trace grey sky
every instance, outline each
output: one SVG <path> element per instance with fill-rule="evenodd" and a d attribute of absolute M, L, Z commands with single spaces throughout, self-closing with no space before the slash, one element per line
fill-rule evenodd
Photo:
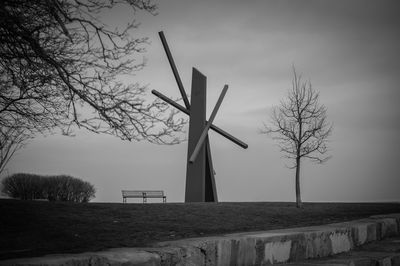
<path fill-rule="evenodd" d="M 292 75 L 291 70 L 292 64 L 320 92 L 321 102 L 328 107 L 328 117 L 335 125 L 329 144 L 333 158 L 324 165 L 317 165 L 305 162 L 302 174 L 303 201 L 365 201 L 400 200 L 400 178 L 397 167 L 399 161 L 400 103 L 400 22 L 398 1 L 284 1 L 196 1 L 172 0 L 159 2 L 159 16 L 138 13 L 138 21 L 141 25 L 137 33 L 150 37 L 151 43 L 145 55 L 149 65 L 130 80 L 138 80 L 173 98 L 179 97 L 179 92 L 157 34 L 161 29 L 165 33 L 186 89 L 189 94 L 192 67 L 198 68 L 208 79 L 208 107 L 210 113 L 224 84 L 229 84 L 229 89 L 214 123 L 249 144 L 249 150 L 243 150 L 217 134 L 209 133 L 220 201 L 294 201 L 294 172 L 286 168 L 278 148 L 269 137 L 257 133 L 263 122 L 267 122 L 270 106 L 276 105 L 290 87 Z M 91 181 L 98 189 L 96 201 L 121 201 L 120 189 L 165 189 L 169 201 L 184 201 L 187 142 L 174 146 L 158 146 L 146 143 L 130 143 L 108 136 L 94 135 L 78 130 L 75 138 L 59 136 L 38 137 L 16 155 L 8 167 L 9 172 L 30 172 L 40 174 L 69 174 Z M 109 21 L 119 23 L 132 14 L 122 9 L 107 15 Z"/>

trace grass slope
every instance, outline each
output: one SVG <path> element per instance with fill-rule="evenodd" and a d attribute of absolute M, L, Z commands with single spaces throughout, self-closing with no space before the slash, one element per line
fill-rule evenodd
<path fill-rule="evenodd" d="M 153 242 L 244 231 L 254 231 L 306 226 L 352 220 L 367 217 L 372 215 L 390 213 L 400 213 L 400 204 L 396 203 L 305 203 L 303 209 L 297 209 L 293 203 L 276 203 L 264 202 L 242 203 L 198 203 L 184 204 L 180 203 L 150 204 L 89 203 L 85 204 L 72 203 L 7 200 L 0 200 L 0 259 L 34 256 L 55 253 L 68 253 L 103 250 L 108 248 L 123 247 L 148 246 Z"/>

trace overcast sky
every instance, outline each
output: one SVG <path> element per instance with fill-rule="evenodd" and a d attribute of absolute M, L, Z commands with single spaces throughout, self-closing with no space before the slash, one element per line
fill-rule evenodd
<path fill-rule="evenodd" d="M 326 1 L 224 1 L 169 0 L 159 2 L 158 16 L 140 13 L 137 18 L 141 25 L 136 34 L 150 37 L 151 44 L 144 55 L 148 62 L 147 67 L 132 78 L 175 99 L 180 95 L 157 33 L 164 31 L 187 92 L 190 93 L 192 67 L 199 69 L 207 78 L 208 117 L 224 85 L 229 84 L 229 90 L 213 123 L 250 145 L 246 151 L 214 132 L 209 133 L 216 177 L 217 190 L 220 201 L 295 201 L 294 171 L 287 168 L 278 147 L 269 137 L 258 133 L 264 122 L 268 122 L 270 108 L 282 99 L 291 85 L 292 65 L 320 92 L 320 100 L 328 108 L 328 119 L 335 124 L 329 143 L 331 159 L 321 166 L 304 161 L 301 176 L 302 197 L 304 201 L 400 201 L 400 178 L 398 166 L 400 161 L 400 51 L 400 5 L 398 1 L 350 1 L 346 0 Z M 174 146 L 159 146 L 143 142 L 137 143 L 124 142 L 112 136 L 96 135 L 78 130 L 74 138 L 57 135 L 35 138 L 27 147 L 17 153 L 8 166 L 8 173 L 25 172 L 40 174 L 68 174 L 89 181 L 97 188 L 96 201 L 121 202 L 121 189 L 159 189 L 165 191 L 169 202 L 182 202 L 184 197 L 187 149 L 187 142 Z M 132 14 L 125 8 L 107 15 L 110 21 L 122 21 Z M 149 100 L 153 98 L 149 90 Z"/>

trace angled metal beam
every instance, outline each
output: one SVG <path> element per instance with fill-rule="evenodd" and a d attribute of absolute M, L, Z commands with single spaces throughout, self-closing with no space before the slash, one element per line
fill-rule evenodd
<path fill-rule="evenodd" d="M 210 128 L 216 132 L 230 140 L 241 147 L 247 150 L 248 146 L 248 145 L 220 128 L 212 124 L 211 124 Z M 189 110 L 172 100 L 167 97 L 161 93 L 155 90 L 152 90 L 152 93 L 156 96 L 178 109 L 184 113 L 188 115 L 190 114 Z"/>
<path fill-rule="evenodd" d="M 191 156 L 190 157 L 189 162 L 192 163 L 196 160 L 197 155 L 203 145 L 204 141 L 207 137 L 208 131 L 214 120 L 219 108 L 226 93 L 229 85 L 225 85 L 221 93 L 213 110 L 207 123 L 200 137 Z"/>
<path fill-rule="evenodd" d="M 190 115 L 190 111 L 181 105 L 172 100 L 163 94 L 155 90 L 150 91 L 156 96 L 166 102 L 184 113 L 188 115 Z"/>
<path fill-rule="evenodd" d="M 208 202 L 218 202 L 217 190 L 216 188 L 215 177 L 215 173 L 212 161 L 210 144 L 208 136 L 207 137 L 205 142 L 206 152 L 206 157 L 207 155 L 206 162 L 206 177 L 205 184 L 206 190 L 205 201 Z"/>
<path fill-rule="evenodd" d="M 165 51 L 169 62 L 173 73 L 177 83 L 179 89 L 186 108 L 188 110 L 190 110 L 190 104 L 184 88 L 177 69 L 173 58 L 169 48 L 168 44 L 164 35 L 163 31 L 161 31 L 158 33 Z"/>

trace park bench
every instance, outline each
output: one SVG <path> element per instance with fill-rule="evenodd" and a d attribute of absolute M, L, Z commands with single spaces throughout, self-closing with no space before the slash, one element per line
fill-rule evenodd
<path fill-rule="evenodd" d="M 146 203 L 148 198 L 161 198 L 163 199 L 163 203 L 166 203 L 166 196 L 165 196 L 163 191 L 158 191 L 160 190 L 155 191 L 155 190 L 150 191 L 150 190 L 145 191 L 131 190 L 122 190 L 123 203 L 125 203 L 127 202 L 127 198 L 143 198 L 143 203 Z"/>

